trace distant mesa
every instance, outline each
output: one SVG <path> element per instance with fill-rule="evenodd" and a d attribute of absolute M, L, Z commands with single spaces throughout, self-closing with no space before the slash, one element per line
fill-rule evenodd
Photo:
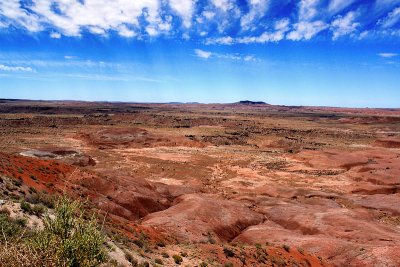
<path fill-rule="evenodd" d="M 263 105 L 268 104 L 262 101 L 254 101 L 244 100 L 242 101 L 237 102 L 234 104 L 249 105 Z"/>
<path fill-rule="evenodd" d="M 169 102 L 166 104 L 175 104 L 179 105 L 184 104 L 202 104 L 199 102 Z"/>

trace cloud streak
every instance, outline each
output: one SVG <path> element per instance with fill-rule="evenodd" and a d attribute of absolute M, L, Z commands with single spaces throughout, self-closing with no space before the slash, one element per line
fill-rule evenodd
<path fill-rule="evenodd" d="M 395 53 L 379 53 L 378 55 L 383 58 L 391 58 L 399 56 L 399 54 Z"/>
<path fill-rule="evenodd" d="M 0 71 L 15 72 L 34 72 L 34 71 L 31 67 L 15 66 L 11 66 L 0 64 Z"/>
<path fill-rule="evenodd" d="M 250 61 L 256 61 L 257 59 L 252 55 L 245 55 L 245 56 L 238 54 L 225 54 L 217 53 L 209 51 L 205 51 L 200 49 L 195 49 L 194 51 L 197 57 L 201 58 L 202 59 L 206 59 L 215 58 L 220 59 L 231 60 Z"/>

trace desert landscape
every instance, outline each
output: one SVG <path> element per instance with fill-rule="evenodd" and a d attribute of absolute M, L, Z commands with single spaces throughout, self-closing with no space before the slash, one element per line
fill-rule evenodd
<path fill-rule="evenodd" d="M 35 205 L 45 196 L 64 195 L 84 202 L 85 213 L 96 213 L 103 222 L 102 230 L 107 237 L 106 245 L 109 259 L 105 266 L 382 266 L 400 266 L 400 109 L 372 109 L 284 106 L 271 105 L 261 102 L 243 101 L 231 104 L 186 104 L 182 103 L 156 104 L 63 101 L 32 101 L 3 99 L 0 103 L 0 208 L 12 210 L 11 214 L 27 217 L 29 227 L 37 227 L 42 219 L 41 215 L 30 215 L 23 212 L 19 203 L 22 199 Z"/>

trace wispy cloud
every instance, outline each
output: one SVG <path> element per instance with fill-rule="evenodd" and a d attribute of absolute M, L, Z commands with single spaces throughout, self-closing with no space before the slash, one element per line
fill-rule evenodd
<path fill-rule="evenodd" d="M 303 22 L 296 23 L 294 26 L 294 30 L 288 33 L 287 38 L 289 40 L 295 41 L 308 40 L 312 39 L 312 38 L 320 32 L 328 28 L 330 26 L 325 23 L 326 22 L 320 21 L 315 21 L 311 22 L 301 21 Z"/>
<path fill-rule="evenodd" d="M 212 54 L 211 52 L 202 50 L 200 49 L 196 49 L 194 50 L 196 55 L 201 58 L 208 59 Z"/>
<path fill-rule="evenodd" d="M 64 58 L 69 60 L 78 59 L 78 57 L 76 56 L 69 55 L 65 55 Z"/>
<path fill-rule="evenodd" d="M 355 21 L 356 17 L 356 13 L 351 11 L 344 16 L 340 16 L 335 19 L 331 24 L 331 29 L 333 33 L 333 40 L 335 40 L 342 36 L 348 35 L 356 31 L 356 30 L 360 25 L 360 23 L 356 22 Z"/>
<path fill-rule="evenodd" d="M 399 54 L 395 53 L 380 53 L 378 54 L 380 57 L 387 58 L 391 58 L 399 56 Z"/>
<path fill-rule="evenodd" d="M 34 72 L 34 71 L 31 67 L 15 66 L 11 66 L 0 64 L 0 71 L 15 72 Z"/>
<path fill-rule="evenodd" d="M 251 61 L 255 61 L 258 59 L 252 55 L 248 55 L 232 54 L 227 53 L 225 54 L 212 52 L 199 49 L 195 49 L 195 53 L 197 57 L 204 59 L 215 58 L 230 60 L 236 60 Z"/>
<path fill-rule="evenodd" d="M 51 32 L 49 36 L 50 36 L 50 38 L 56 39 L 60 39 L 61 38 L 61 34 L 57 32 Z"/>
<path fill-rule="evenodd" d="M 400 7 L 397 7 L 387 14 L 387 16 L 379 21 L 378 20 L 378 24 L 385 28 L 388 28 L 393 26 L 399 22 L 400 20 Z"/>

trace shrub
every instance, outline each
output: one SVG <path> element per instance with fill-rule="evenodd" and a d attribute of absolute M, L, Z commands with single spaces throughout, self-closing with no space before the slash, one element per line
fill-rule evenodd
<path fill-rule="evenodd" d="M 12 219 L 9 215 L 9 211 L 3 210 L 2 210 L 0 214 L 0 242 L 3 241 L 9 241 L 16 237 L 20 234 L 26 223 L 26 220 L 21 219 L 17 218 L 18 219 Z M 0 264 L 1 266 L 1 262 L 0 260 Z"/>
<path fill-rule="evenodd" d="M 163 265 L 163 261 L 161 259 L 157 258 L 156 257 L 155 262 L 156 264 Z"/>
<path fill-rule="evenodd" d="M 35 188 L 31 186 L 30 188 L 29 186 L 29 191 L 28 189 L 29 193 L 34 194 L 32 193 L 37 193 L 36 189 Z"/>
<path fill-rule="evenodd" d="M 39 217 L 40 216 L 46 211 L 46 208 L 41 204 L 36 204 L 38 205 L 33 205 L 32 209 L 31 213 L 32 211 L 32 214 L 34 214 Z"/>
<path fill-rule="evenodd" d="M 14 185 L 18 187 L 20 187 L 22 184 L 21 180 L 17 179 L 14 179 L 13 182 Z"/>
<path fill-rule="evenodd" d="M 28 203 L 24 201 L 22 201 L 20 205 L 21 209 L 25 212 L 30 213 L 32 212 L 32 206 Z"/>
<path fill-rule="evenodd" d="M 162 254 L 162 257 L 167 258 L 169 258 L 169 254 L 165 252 L 162 252 L 161 256 Z"/>
<path fill-rule="evenodd" d="M 130 252 L 126 251 L 125 252 L 125 257 L 129 263 L 130 262 L 132 265 L 133 266 L 137 266 L 138 262 L 132 255 Z"/>
<path fill-rule="evenodd" d="M 234 257 L 235 255 L 234 251 L 226 247 L 225 248 L 224 246 L 223 251 L 227 258 L 228 257 Z"/>
<path fill-rule="evenodd" d="M 38 233 L 33 239 L 33 246 L 38 249 L 45 250 L 50 248 L 53 250 L 56 260 L 58 266 L 80 266 L 85 267 L 96 266 L 105 261 L 106 257 L 103 247 L 104 237 L 98 229 L 95 218 L 85 222 L 81 211 L 82 205 L 77 201 L 69 201 L 66 197 L 62 197 L 57 202 L 55 210 L 55 218 L 53 219 L 46 217 L 44 221 L 44 230 Z"/>
<path fill-rule="evenodd" d="M 82 205 L 76 201 L 70 201 L 66 197 L 62 197 L 57 201 L 54 219 L 51 219 L 48 215 L 44 220 L 44 229 L 33 232 L 29 232 L 25 236 L 26 228 L 22 232 L 27 222 L 23 219 L 11 219 L 6 212 L 0 212 L 0 227 L 3 233 L 0 237 L 0 266 L 17 267 L 39 266 L 54 267 L 58 266 L 65 267 L 89 267 L 96 266 L 105 261 L 106 255 L 103 249 L 104 238 L 97 226 L 97 222 L 93 216 L 88 222 L 83 219 L 83 215 L 81 211 Z M 37 205 L 32 208 L 30 204 L 23 201 L 21 204 L 21 208 L 27 211 L 31 211 L 35 208 L 40 211 L 45 208 Z"/>
<path fill-rule="evenodd" d="M 201 262 L 199 266 L 200 267 L 206 267 L 209 265 L 205 262 Z"/>
<path fill-rule="evenodd" d="M 290 247 L 287 245 L 285 244 L 282 246 L 285 251 L 288 252 L 290 251 Z"/>
<path fill-rule="evenodd" d="M 176 254 L 172 256 L 174 257 L 173 258 L 176 264 L 181 264 L 183 260 L 181 256 Z"/>
<path fill-rule="evenodd" d="M 146 261 L 142 262 L 140 265 L 139 263 L 139 267 L 148 267 L 151 265 Z"/>

